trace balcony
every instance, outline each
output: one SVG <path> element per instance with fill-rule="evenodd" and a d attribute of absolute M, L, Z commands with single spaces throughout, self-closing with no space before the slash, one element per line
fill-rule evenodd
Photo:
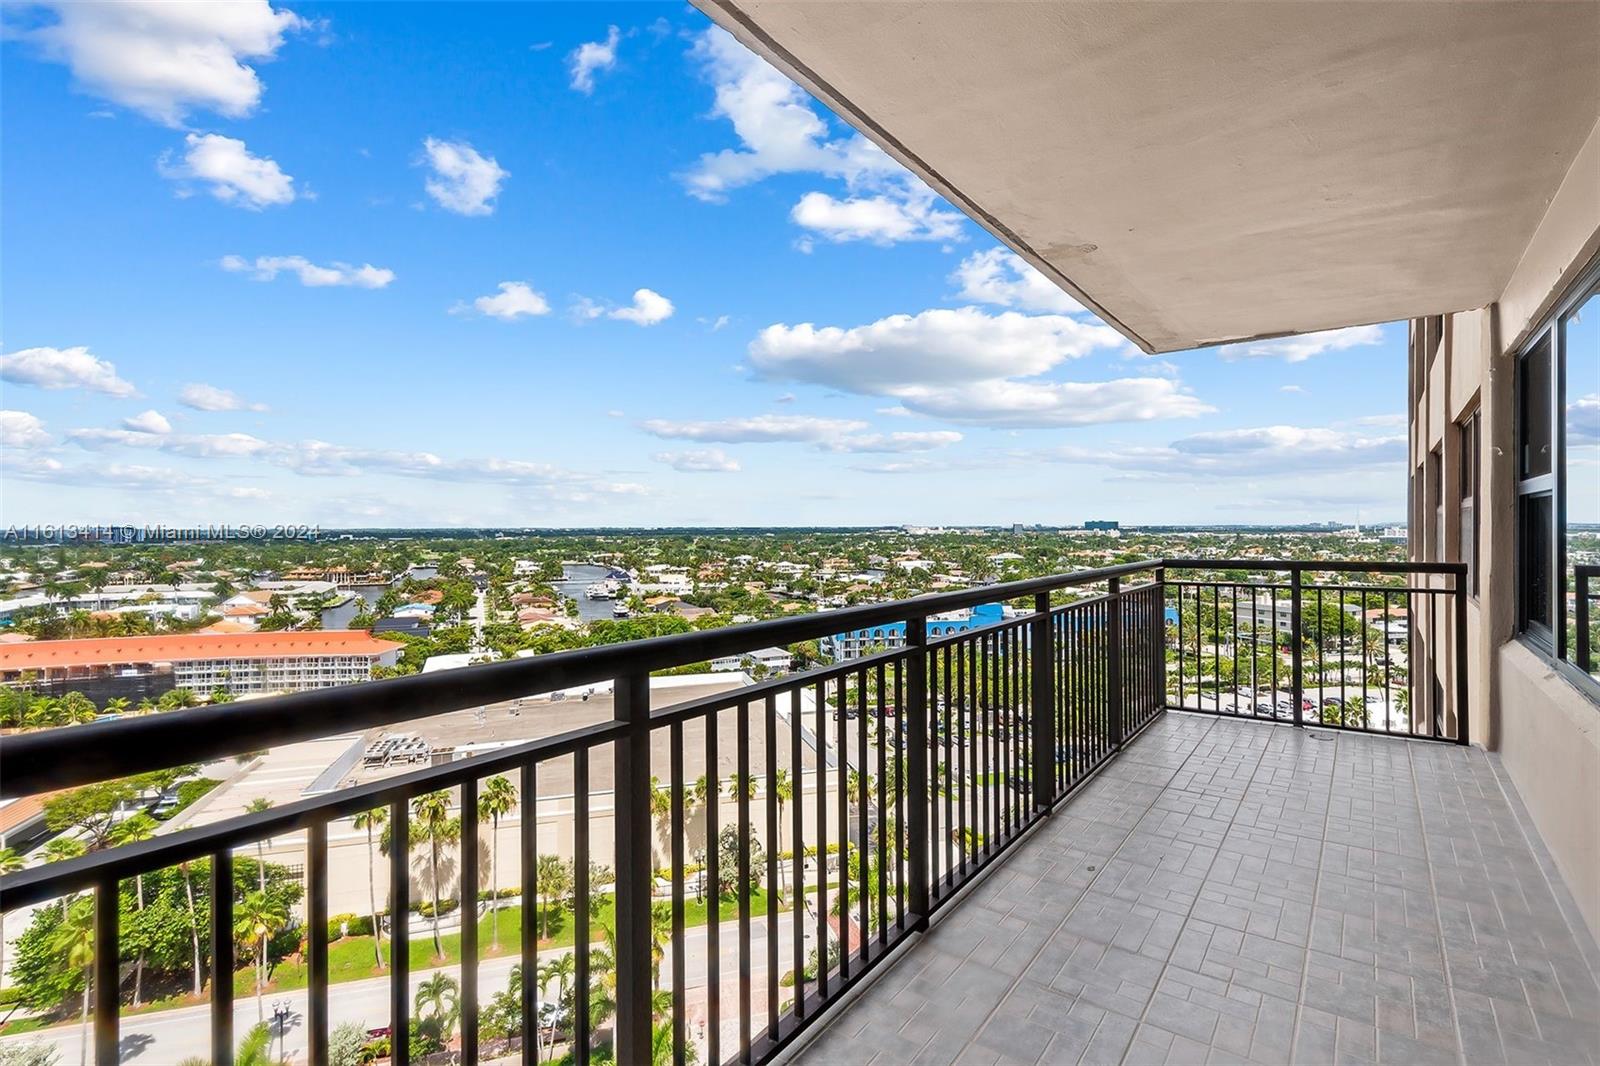
<path fill-rule="evenodd" d="M 1457 564 L 1155 560 L 771 622 L 8 738 L 0 796 L 13 797 L 359 731 L 407 725 L 559 690 L 610 683 L 610 715 L 580 726 L 0 877 L 0 910 L 59 906 L 94 930 L 82 1007 L 98 1063 L 170 1061 L 192 1053 L 222 1064 L 265 1007 L 248 971 L 257 877 L 291 897 L 287 928 L 303 948 L 304 992 L 281 993 L 281 1049 L 301 1061 L 330 1062 L 329 1033 L 341 1023 L 405 1034 L 415 1020 L 440 1024 L 443 1050 L 427 1057 L 394 1040 L 391 1061 L 766 1062 L 791 1049 L 809 1061 L 1198 1061 L 1207 1060 L 1592 1061 L 1596 1044 L 1595 948 L 1495 762 L 1466 744 L 1466 668 L 1442 689 L 1434 662 L 1461 662 L 1464 568 Z M 201 991 L 184 1012 L 129 1012 L 138 949 L 123 927 L 133 885 L 181 865 L 207 905 L 192 929 Z M 901 622 L 906 643 L 819 669 L 704 693 L 651 682 L 653 671 Z M 412 945 L 363 974 L 336 966 L 329 901 L 354 891 L 388 941 Z M 935 633 L 930 616 L 987 602 L 1011 606 L 999 623 Z M 451 922 L 447 947 L 429 943 L 436 898 L 480 917 Z M 377 810 L 407 848 L 377 849 L 354 820 Z M 446 1027 L 423 982 L 452 985 L 457 1009 Z M 47 1031 L 61 1049 L 78 1052 L 77 1026 Z M 511 796 L 491 819 L 481 801 L 495 791 Z M 508 911 L 503 951 L 486 941 Z M 539 873 L 552 858 L 570 881 Z"/>

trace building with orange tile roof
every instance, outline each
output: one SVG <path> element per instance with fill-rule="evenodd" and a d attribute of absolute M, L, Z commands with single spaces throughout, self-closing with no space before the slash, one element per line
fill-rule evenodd
<path fill-rule="evenodd" d="M 123 679 L 144 688 L 152 676 L 170 673 L 172 686 L 206 692 L 220 688 L 235 695 L 255 695 L 323 688 L 370 680 L 376 666 L 393 666 L 404 645 L 374 638 L 365 630 L 332 630 L 231 633 L 195 633 L 129 637 L 42 641 L 0 646 L 0 684 L 39 683 L 59 690 L 80 685 L 104 688 L 107 682 Z"/>

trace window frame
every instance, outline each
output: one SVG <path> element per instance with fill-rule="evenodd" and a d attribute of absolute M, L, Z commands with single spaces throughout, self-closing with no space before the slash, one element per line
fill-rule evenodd
<path fill-rule="evenodd" d="M 1515 352 L 1515 448 L 1515 589 L 1518 636 L 1591 698 L 1600 703 L 1600 683 L 1572 660 L 1574 636 L 1568 633 L 1566 543 L 1567 517 L 1567 476 L 1566 405 L 1567 363 L 1565 320 L 1582 304 L 1600 294 L 1600 257 L 1586 267 Z M 1524 477 L 1527 411 L 1525 360 L 1543 344 L 1548 345 L 1549 389 L 1544 401 L 1550 436 L 1550 471 Z M 1527 592 L 1531 553 L 1538 547 L 1548 562 L 1548 616 L 1541 620 L 1529 618 Z M 1530 501 L 1548 496 L 1551 503 L 1548 542 L 1540 546 L 1527 543 L 1525 511 Z"/>
<path fill-rule="evenodd" d="M 1481 587 L 1482 513 L 1482 412 L 1479 406 L 1457 423 L 1458 474 L 1456 489 L 1457 517 L 1457 558 L 1467 566 L 1468 594 L 1474 600 L 1479 600 Z"/>

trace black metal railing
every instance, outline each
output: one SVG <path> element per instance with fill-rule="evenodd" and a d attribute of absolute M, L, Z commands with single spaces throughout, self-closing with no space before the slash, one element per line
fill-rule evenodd
<path fill-rule="evenodd" d="M 0 796 L 15 797 L 251 751 L 339 731 L 386 726 L 578 685 L 612 681 L 614 720 L 0 877 L 0 912 L 92 893 L 95 987 L 120 991 L 92 997 L 97 1062 L 118 1061 L 125 953 L 119 943 L 119 898 L 132 878 L 192 862 L 210 865 L 209 936 L 194 930 L 196 965 L 210 964 L 210 1059 L 220 1066 L 233 1058 L 235 920 L 254 906 L 233 867 L 268 839 L 306 835 L 304 924 L 309 1061 L 320 1065 L 329 1056 L 329 826 L 381 809 L 389 827 L 388 884 L 388 1023 L 394 1063 L 411 1061 L 407 1037 L 416 1007 L 409 961 L 412 922 L 437 919 L 439 905 L 413 916 L 413 833 L 437 855 L 441 819 L 455 811 L 466 843 L 458 849 L 460 1059 L 512 1055 L 531 1063 L 564 1055 L 584 1064 L 606 1047 L 618 1062 L 644 1062 L 665 1045 L 676 1063 L 770 1060 L 1167 707 L 1238 714 L 1194 666 L 1184 615 L 1207 595 L 1214 611 L 1238 581 L 1172 579 L 1167 571 L 1234 568 L 1235 563 L 1143 562 L 820 614 L 251 702 L 6 738 Z M 651 671 L 903 621 L 904 647 L 653 709 Z M 519 966 L 498 993 L 480 985 L 476 888 L 482 880 L 480 799 L 500 776 L 515 782 L 516 885 L 520 892 Z M 1001 623 L 930 636 L 929 615 L 996 600 L 1018 606 Z M 570 919 L 570 947 L 545 943 L 545 959 L 572 958 L 552 993 L 540 966 L 542 933 L 553 908 Z M 1248 564 L 1289 574 L 1297 636 L 1304 596 L 1340 590 L 1302 584 L 1310 564 Z M 1302 639 L 1270 647 L 1301 694 Z M 570 884 L 542 876 L 553 856 L 570 871 Z M 1464 711 L 1451 721 L 1464 737 Z"/>
<path fill-rule="evenodd" d="M 1166 577 L 1174 655 L 1166 680 L 1168 705 L 1178 709 L 1461 743 L 1468 741 L 1466 686 L 1465 568 L 1460 564 L 1341 562 L 1287 563 L 1240 560 L 1168 560 L 1168 569 L 1176 574 L 1202 570 L 1214 576 Z"/>
<path fill-rule="evenodd" d="M 1600 565 L 1578 564 L 1572 567 L 1574 591 L 1574 663 L 1581 672 L 1600 678 L 1600 636 Z"/>

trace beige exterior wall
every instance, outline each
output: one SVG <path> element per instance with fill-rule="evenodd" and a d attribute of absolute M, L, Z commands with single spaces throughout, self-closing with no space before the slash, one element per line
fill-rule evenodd
<path fill-rule="evenodd" d="M 1466 621 L 1471 741 L 1498 752 L 1591 930 L 1600 936 L 1600 705 L 1553 669 L 1546 657 L 1517 640 L 1515 353 L 1521 344 L 1600 251 L 1600 124 L 1595 125 L 1496 304 L 1435 319 L 1414 319 L 1411 331 L 1411 553 L 1415 559 L 1461 559 L 1461 531 L 1455 491 L 1463 458 L 1456 427 L 1476 410 L 1481 415 L 1479 553 L 1479 595 L 1469 600 Z M 1448 644 L 1418 668 L 1435 670 L 1449 690 L 1453 667 Z M 1430 494 L 1432 484 L 1444 486 L 1443 526 L 1439 528 Z"/>

